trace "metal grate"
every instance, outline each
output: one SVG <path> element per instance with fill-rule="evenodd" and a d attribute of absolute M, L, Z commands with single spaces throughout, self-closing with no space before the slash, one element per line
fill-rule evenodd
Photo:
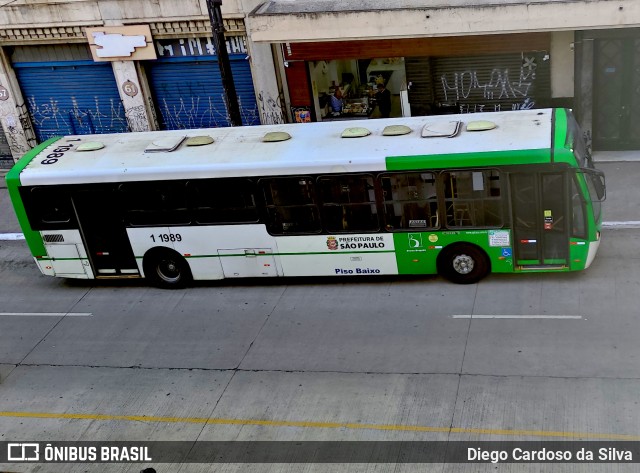
<path fill-rule="evenodd" d="M 62 234 L 46 234 L 48 235 L 43 235 L 43 238 L 46 243 L 59 243 L 64 242 L 64 238 Z"/>

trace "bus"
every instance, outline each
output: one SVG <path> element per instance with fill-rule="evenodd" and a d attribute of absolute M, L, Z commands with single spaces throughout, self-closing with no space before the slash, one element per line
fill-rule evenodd
<path fill-rule="evenodd" d="M 46 141 L 25 155 L 6 176 L 9 192 L 27 244 L 42 274 L 70 278 L 147 278 L 151 284 L 166 288 L 183 287 L 192 281 L 249 277 L 417 275 L 438 274 L 455 283 L 476 283 L 489 273 L 567 272 L 587 269 L 596 255 L 601 235 L 601 203 L 605 197 L 604 175 L 594 166 L 578 124 L 569 109 L 540 109 L 502 112 L 190 130 L 180 130 L 62 137 Z"/>

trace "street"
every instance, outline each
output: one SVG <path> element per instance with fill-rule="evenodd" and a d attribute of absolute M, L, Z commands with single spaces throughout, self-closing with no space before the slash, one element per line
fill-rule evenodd
<path fill-rule="evenodd" d="M 238 440 L 640 440 L 640 345 L 637 338 L 640 331 L 640 229 L 605 227 L 599 252 L 591 268 L 582 273 L 493 275 L 474 285 L 458 286 L 436 276 L 321 279 L 249 280 L 199 283 L 185 290 L 163 290 L 147 287 L 144 281 L 79 282 L 40 276 L 23 241 L 0 241 L 0 437 L 1 441 Z M 543 465 L 386 464 L 298 464 L 68 465 L 8 466 L 9 472 L 90 471 L 137 472 L 150 465 L 160 472 L 257 471 L 436 471 L 441 472 L 512 471 L 552 471 Z M 639 162 L 610 162 L 597 164 L 607 175 L 607 200 L 604 205 L 604 221 L 640 222 L 639 193 L 634 177 L 640 173 Z M 634 465 L 610 464 L 553 464 L 553 471 L 635 471 Z M 20 232 L 7 200 L 6 189 L 0 189 L 0 233 Z"/>

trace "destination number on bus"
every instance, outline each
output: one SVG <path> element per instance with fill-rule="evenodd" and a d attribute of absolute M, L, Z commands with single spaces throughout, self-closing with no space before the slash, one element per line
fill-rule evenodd
<path fill-rule="evenodd" d="M 156 241 L 165 243 L 174 242 L 181 242 L 182 238 L 181 234 L 169 234 L 163 233 L 165 234 L 156 234 L 158 235 L 151 234 L 150 237 L 154 243 Z"/>
<path fill-rule="evenodd" d="M 60 145 L 44 158 L 40 163 L 47 165 L 56 163 L 64 154 L 66 152 L 73 148 L 74 144 L 68 144 L 64 145 Z M 81 141 L 78 139 L 70 139 L 67 141 Z"/>

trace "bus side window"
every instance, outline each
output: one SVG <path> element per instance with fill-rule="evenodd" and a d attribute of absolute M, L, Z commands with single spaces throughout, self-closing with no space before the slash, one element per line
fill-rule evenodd
<path fill-rule="evenodd" d="M 269 232 L 276 235 L 289 234 L 297 234 L 320 233 L 322 229 L 316 197 L 315 186 L 312 178 L 304 176 L 294 176 L 292 177 L 285 177 L 262 179 L 258 182 L 264 194 L 266 205 L 267 227 Z"/>
<path fill-rule="evenodd" d="M 187 187 L 189 206 L 193 210 L 196 223 L 201 224 L 246 223 L 256 223 L 259 219 L 255 196 L 255 183 L 248 179 L 235 179 L 204 179 L 188 181 Z"/>
<path fill-rule="evenodd" d="M 441 176 L 445 193 L 446 217 L 446 223 L 448 227 L 499 227 L 503 224 L 501 182 L 499 170 L 484 170 L 443 172 Z"/>
<path fill-rule="evenodd" d="M 340 175 L 322 176 L 318 178 L 318 184 L 321 194 L 323 223 L 326 230 L 331 233 L 352 232 L 366 232 L 379 230 L 379 224 L 373 175 L 364 174 L 362 175 Z"/>
<path fill-rule="evenodd" d="M 186 198 L 186 186 L 184 181 L 156 181 L 154 182 L 136 182 L 121 184 L 118 189 L 120 205 L 123 209 L 126 222 L 133 226 L 154 226 L 177 225 L 187 225 L 191 223 Z"/>
<path fill-rule="evenodd" d="M 21 192 L 26 210 L 32 229 L 37 230 L 68 229 L 75 228 L 75 219 L 70 194 L 63 188 L 33 187 L 35 188 L 21 188 Z"/>
<path fill-rule="evenodd" d="M 429 172 L 413 172 L 409 173 L 402 173 L 384 174 L 379 177 L 383 191 L 383 195 L 385 215 L 385 229 L 389 231 L 402 230 L 420 230 L 431 229 L 439 227 L 439 221 L 437 209 L 436 178 L 434 174 Z"/>

